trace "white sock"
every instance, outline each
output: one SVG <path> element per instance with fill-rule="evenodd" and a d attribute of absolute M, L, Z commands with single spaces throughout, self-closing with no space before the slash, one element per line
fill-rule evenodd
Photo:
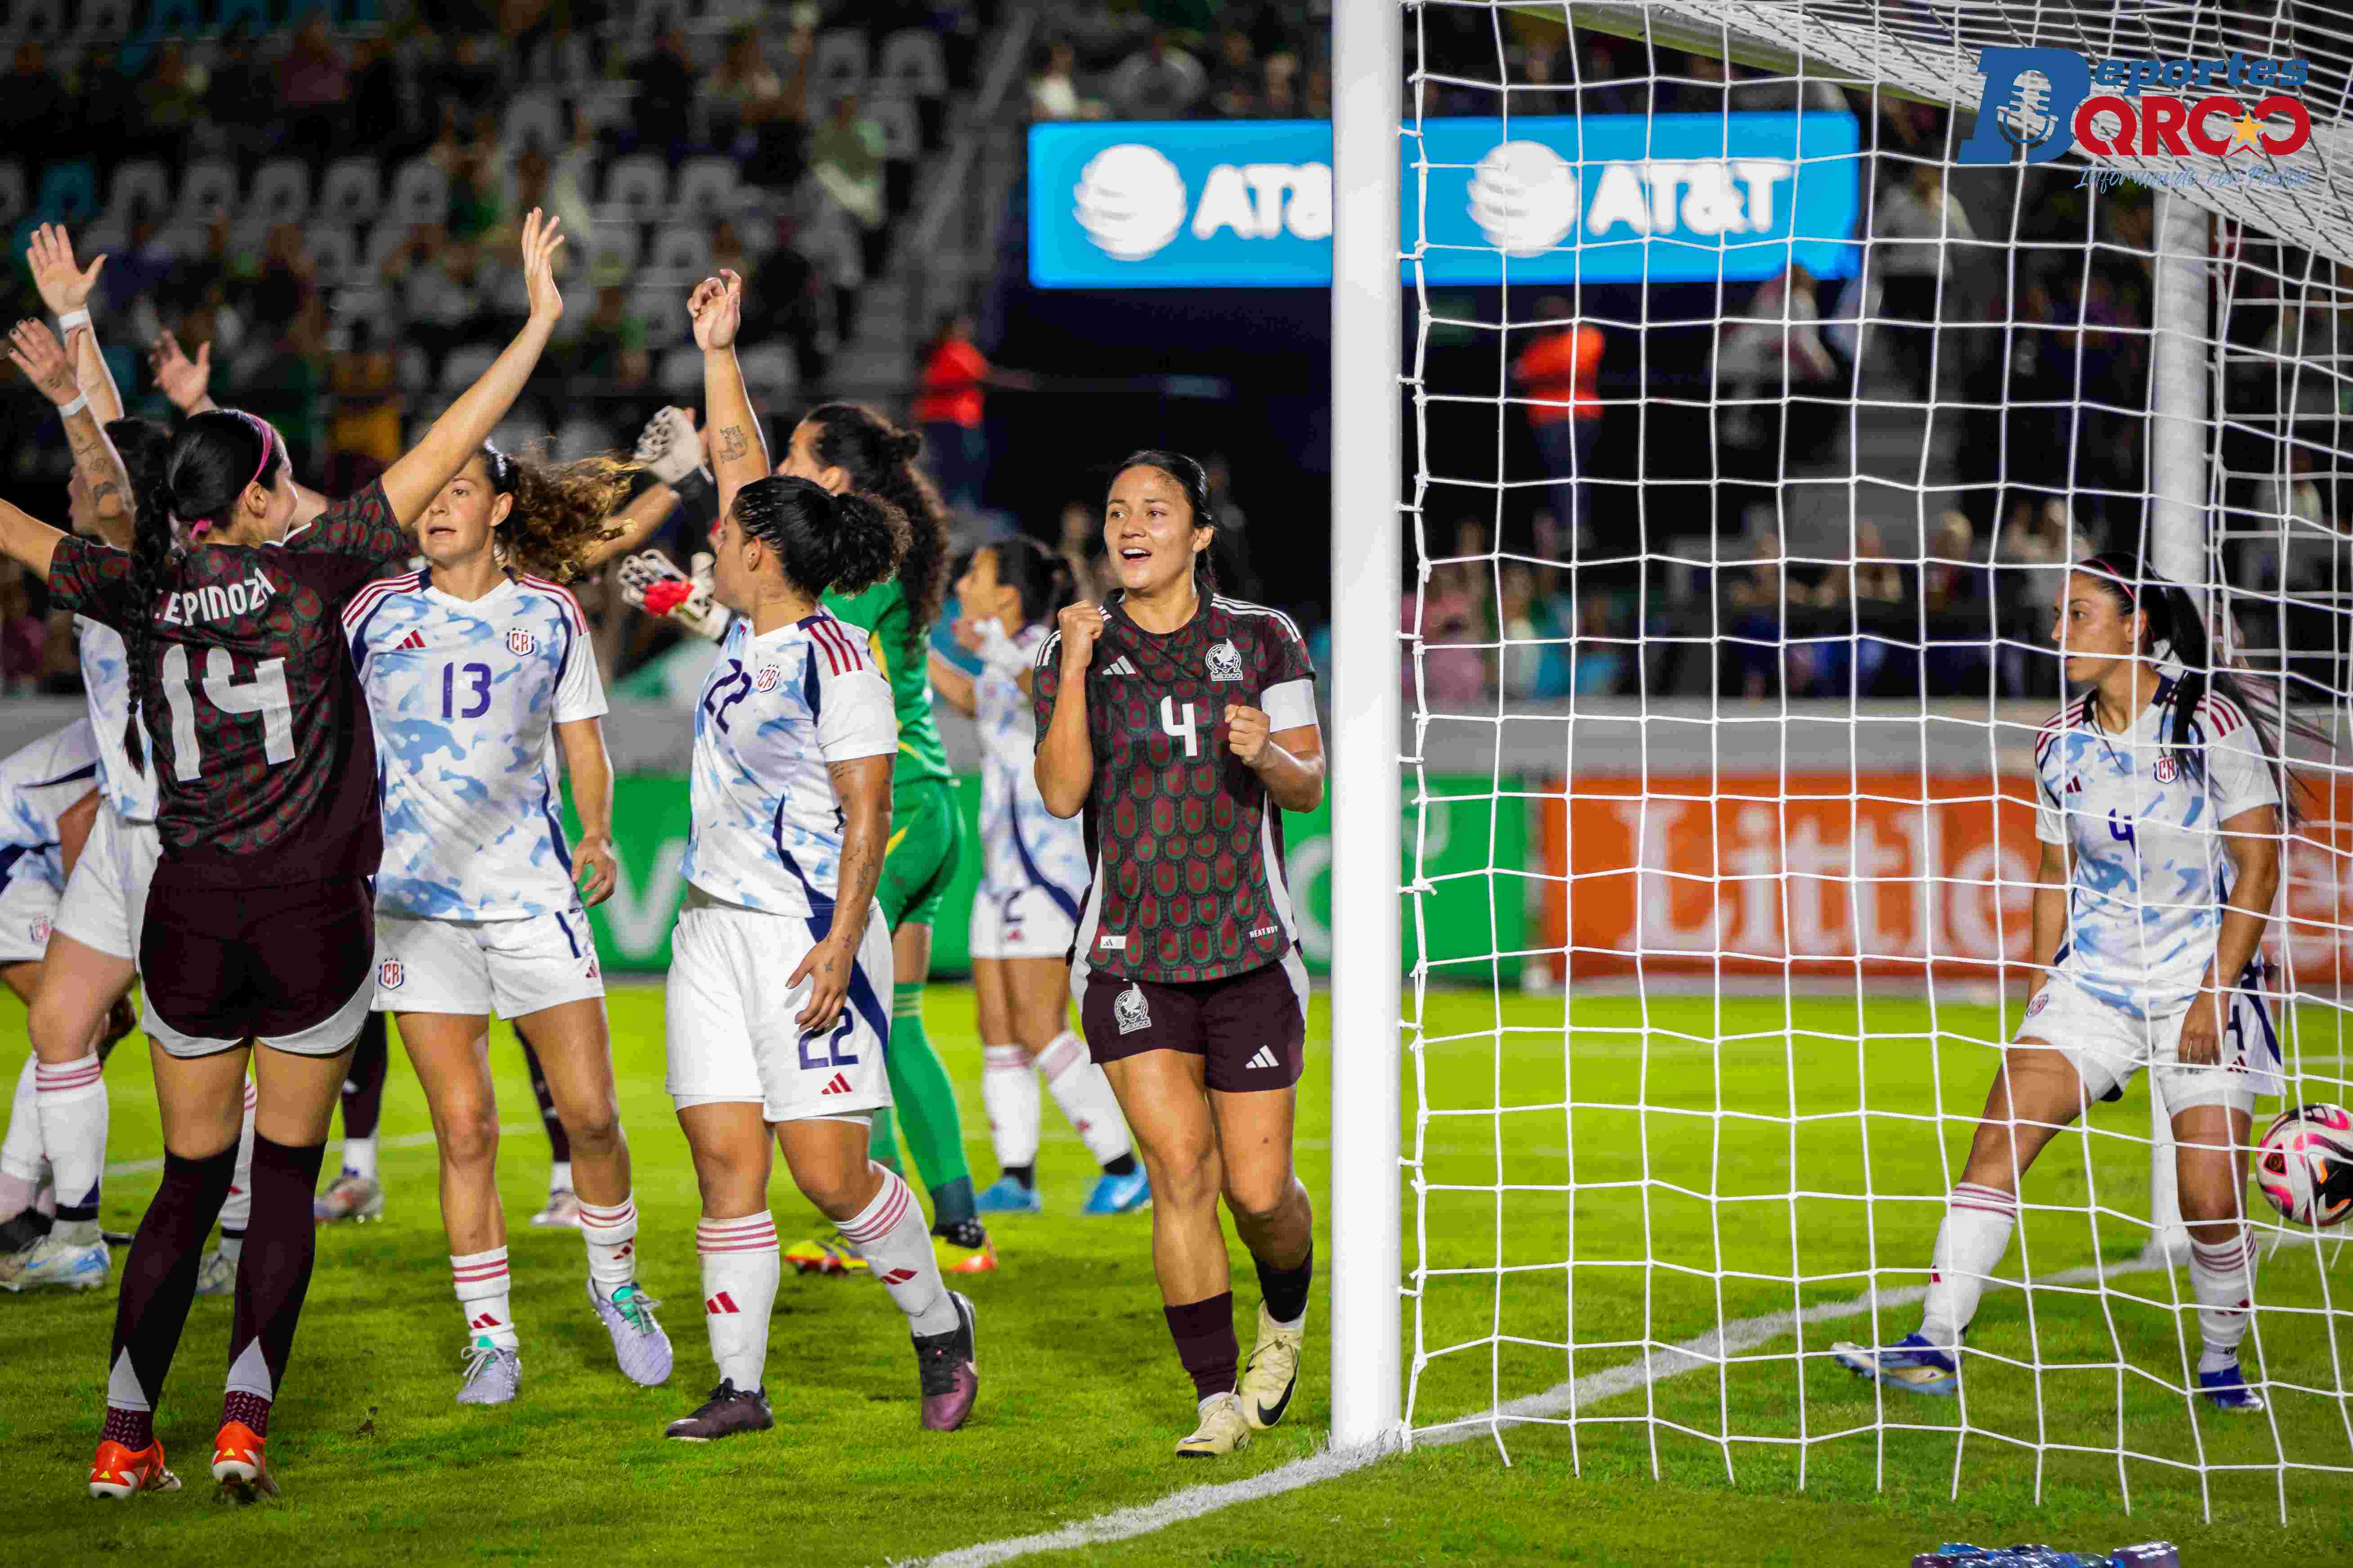
<path fill-rule="evenodd" d="M 258 1091 L 250 1078 L 244 1084 L 244 1110 L 232 1185 L 220 1213 L 221 1251 L 234 1263 L 241 1253 L 241 1244 L 250 1215 L 252 1196 L 251 1179 Z"/>
<path fill-rule="evenodd" d="M 343 1173 L 371 1180 L 377 1178 L 377 1137 L 372 1134 L 361 1139 L 346 1134 L 343 1144 L 342 1167 Z"/>
<path fill-rule="evenodd" d="M 552 1162 L 549 1186 L 549 1194 L 574 1191 L 570 1161 Z"/>
<path fill-rule="evenodd" d="M 1037 1067 L 1055 1101 L 1100 1166 L 1133 1152 L 1129 1133 L 1106 1075 L 1090 1058 L 1085 1044 L 1076 1034 L 1065 1032 L 1038 1058 Z"/>
<path fill-rule="evenodd" d="M 43 1158 L 37 1108 L 36 1104 L 35 1067 L 37 1058 L 28 1053 L 16 1082 L 5 1136 L 0 1136 L 0 1223 L 16 1216 L 32 1205 L 40 1184 Z"/>
<path fill-rule="evenodd" d="M 1953 1187 L 1936 1243 L 1921 1333 L 1934 1344 L 1949 1349 L 1957 1345 L 1976 1310 L 1989 1277 L 2005 1254 L 2018 1218 L 2016 1196 L 1987 1186 L 1960 1182 Z"/>
<path fill-rule="evenodd" d="M 99 1055 L 93 1048 L 71 1062 L 36 1064 L 36 1104 L 43 1149 L 51 1163 L 58 1191 L 61 1226 L 86 1224 L 93 1233 L 96 1228 L 95 1210 L 108 1134 L 109 1103 Z"/>
<path fill-rule="evenodd" d="M 510 1306 L 511 1281 L 507 1249 L 504 1246 L 480 1253 L 450 1257 L 456 1293 L 470 1334 L 478 1341 L 486 1338 L 501 1348 L 519 1349 L 519 1339 Z"/>
<path fill-rule="evenodd" d="M 901 1176 L 870 1162 L 870 1168 L 882 1177 L 882 1186 L 864 1210 L 841 1226 L 841 1235 L 854 1246 L 908 1319 L 913 1334 L 934 1335 L 955 1330 L 961 1322 L 941 1275 L 922 1210 Z"/>
<path fill-rule="evenodd" d="M 638 1217 L 632 1194 L 625 1194 L 617 1205 L 599 1206 L 583 1201 L 579 1204 L 580 1227 L 586 1245 L 590 1279 L 607 1299 L 635 1279 L 634 1239 L 638 1232 Z"/>
<path fill-rule="evenodd" d="M 1000 1168 L 1035 1165 L 1040 1136 L 1041 1110 L 1038 1078 L 1023 1051 L 1017 1046 L 984 1046 L 983 1101 L 988 1119 L 994 1152 Z"/>
<path fill-rule="evenodd" d="M 742 1393 L 763 1388 L 768 1330 L 780 1278 L 781 1261 L 772 1215 L 765 1212 L 729 1220 L 701 1219 L 697 1228 L 706 1323 L 712 1358 L 721 1376 Z"/>
<path fill-rule="evenodd" d="M 2236 1363 L 2249 1322 L 2256 1255 L 2252 1237 L 2242 1225 L 2234 1240 L 2211 1245 L 2192 1238 L 2189 1274 L 2197 1307 L 2202 1346 L 2199 1368 L 2201 1373 L 2221 1371 Z"/>

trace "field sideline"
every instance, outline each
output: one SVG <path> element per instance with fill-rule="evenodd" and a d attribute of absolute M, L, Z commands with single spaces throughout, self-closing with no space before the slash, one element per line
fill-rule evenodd
<path fill-rule="evenodd" d="M 1662 1352 L 1725 1321 L 1830 1310 L 1919 1284 L 1947 1173 L 1922 1112 L 1972 1110 L 1984 1093 L 1990 1009 L 1913 1003 L 1872 1003 L 1862 1045 L 1852 1001 L 1754 1001 L 1653 1000 L 1556 999 L 1434 992 L 1422 1066 L 1439 1117 L 1425 1131 L 1429 1267 L 1425 1292 L 1417 1422 L 1450 1421 L 1580 1380 L 1580 1425 L 1509 1428 L 1507 1467 L 1483 1431 L 1280 1495 L 1246 1501 L 1084 1554 L 1138 1563 L 1898 1563 L 1942 1540 L 2045 1540 L 2083 1550 L 2169 1537 L 2190 1564 L 2353 1540 L 2353 1475 L 2290 1471 L 2283 1531 L 2277 1463 L 2352 1465 L 2342 1400 L 2315 1393 L 2276 1398 L 2276 1427 L 2185 1409 L 2167 1276 L 2123 1274 L 2098 1287 L 1989 1293 L 1972 1345 L 2046 1369 L 2042 1374 L 1974 1359 L 1957 1502 L 1953 1402 L 1906 1401 L 1876 1428 L 1873 1392 L 1820 1358 L 1831 1337 L 1872 1338 L 1868 1314 L 1734 1339 L 1727 1363 Z M 921 1435 L 902 1322 L 871 1282 L 786 1279 L 767 1373 L 778 1430 L 709 1447 L 666 1444 L 659 1433 L 713 1380 L 696 1310 L 692 1175 L 662 1088 L 659 992 L 630 986 L 612 997 L 624 1115 L 636 1157 L 644 1280 L 663 1299 L 681 1368 L 664 1390 L 623 1381 L 582 1298 L 577 1237 L 528 1230 L 546 1166 L 518 1050 L 493 1037 L 507 1139 L 501 1161 L 525 1362 L 522 1401 L 501 1411 L 455 1406 L 462 1331 L 449 1293 L 422 1100 L 398 1051 L 385 1110 L 386 1222 L 326 1233 L 272 1452 L 288 1495 L 251 1510 L 216 1508 L 207 1484 L 111 1509 L 80 1498 L 99 1406 L 111 1300 L 0 1296 L 8 1417 L 0 1433 L 0 1511 L 27 1560 L 392 1562 L 544 1556 L 648 1562 L 783 1545 L 807 1564 L 897 1562 L 1056 1530 L 1202 1485 L 1261 1478 L 1315 1454 L 1328 1408 L 1320 1342 L 1290 1423 L 1213 1471 L 1169 1457 L 1190 1412 L 1151 1287 L 1145 1221 L 1079 1218 L 1089 1163 L 1050 1111 L 1041 1176 L 1050 1213 L 998 1223 L 1005 1270 L 977 1284 L 982 1404 L 964 1434 Z M 2027 1186 L 2026 1248 L 2038 1279 L 2129 1257 L 2146 1152 L 2126 1137 L 2063 1138 Z M 228 1303 L 198 1301 L 158 1423 L 177 1470 L 200 1478 L 217 1407 Z M 134 1224 L 158 1150 L 150 1079 L 129 1055 L 110 1068 L 115 1119 L 107 1224 Z M 968 990 L 940 985 L 929 1018 L 962 1088 L 976 1177 L 990 1178 Z M 2268 1367 L 2315 1390 L 2337 1387 L 2319 1315 L 2282 1310 L 2258 1319 Z M 2344 1272 L 2307 1247 L 2268 1260 L 2258 1295 L 2284 1310 L 2343 1300 Z M 1323 1208 L 1326 1051 L 1319 1001 L 1301 1111 L 1302 1172 Z M 2136 1449 L 2127 1518 L 2114 1456 L 2055 1447 L 2110 1445 L 2120 1422 Z M 815 1234 L 816 1219 L 779 1175 L 774 1205 L 786 1236 Z M 2146 1130 L 2138 1092 L 2095 1120 L 2109 1133 Z M 1256 1287 L 1237 1248 L 1238 1323 L 1246 1336 Z M 1911 1327 L 1915 1307 L 1886 1310 L 1888 1338 Z M 2086 1193 L 2119 1216 L 2086 1224 Z"/>

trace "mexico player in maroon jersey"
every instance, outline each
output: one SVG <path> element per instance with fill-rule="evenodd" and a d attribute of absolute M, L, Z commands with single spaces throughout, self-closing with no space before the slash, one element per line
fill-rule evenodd
<path fill-rule="evenodd" d="M 521 333 L 413 449 L 364 490 L 290 533 L 297 499 L 283 443 L 267 422 L 234 410 L 200 414 L 181 426 L 165 458 L 159 494 L 140 499 L 130 552 L 69 536 L 0 502 L 0 548 L 44 579 L 56 604 L 117 627 L 127 642 L 132 703 L 124 745 L 135 763 L 151 750 L 161 789 L 160 854 L 137 940 L 166 1152 L 164 1171 L 123 1268 L 111 1350 L 105 1427 L 90 1478 L 94 1497 L 175 1489 L 152 1420 L 194 1290 L 201 1244 L 228 1193 L 249 1056 L 258 1089 L 250 1219 L 237 1279 L 230 1365 L 212 1471 L 226 1491 L 245 1498 L 276 1489 L 263 1459 L 269 1412 L 282 1380 L 313 1260 L 311 1206 L 329 1120 L 354 1037 L 374 999 L 374 915 L 367 884 L 382 847 L 373 732 L 339 620 L 349 597 L 415 548 L 408 526 L 486 437 L 523 385 L 562 313 L 551 268 L 561 237 L 533 211 L 522 238 L 531 315 Z M 73 424 L 89 418 L 66 353 L 35 322 L 15 331 L 13 359 Z"/>
<path fill-rule="evenodd" d="M 1176 1446 L 1180 1457 L 1225 1455 L 1282 1417 L 1295 1387 L 1312 1267 L 1312 1205 L 1292 1166 L 1295 1086 L 1302 1071 L 1307 987 L 1282 864 L 1281 810 L 1309 811 L 1323 798 L 1324 764 L 1307 648 L 1295 626 L 1279 612 L 1217 595 L 1208 552 L 1217 530 L 1203 469 L 1190 457 L 1148 449 L 1126 459 L 1109 490 L 1103 534 L 1120 586 L 1103 605 L 1070 605 L 1036 658 L 1037 781 L 1048 809 L 1064 817 L 1083 814 L 1092 878 L 1072 950 L 1072 984 L 1091 1054 L 1108 1075 L 1151 1174 L 1155 1261 L 1169 1330 L 1198 1397 L 1198 1428 Z M 1256 1346 L 1239 1383 L 1229 1263 L 1216 1210 L 1219 1191 L 1256 1264 L 1262 1292 Z"/>

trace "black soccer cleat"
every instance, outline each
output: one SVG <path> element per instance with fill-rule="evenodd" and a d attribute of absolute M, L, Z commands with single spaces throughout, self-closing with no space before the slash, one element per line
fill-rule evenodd
<path fill-rule="evenodd" d="M 692 1414 L 669 1423 L 664 1435 L 670 1439 L 706 1443 L 746 1432 L 769 1430 L 775 1424 L 763 1388 L 739 1392 L 730 1380 L 723 1379 L 706 1402 Z"/>
<path fill-rule="evenodd" d="M 969 1300 L 953 1290 L 949 1295 L 960 1319 L 957 1328 L 939 1334 L 912 1336 L 918 1363 L 922 1428 L 934 1431 L 955 1431 L 965 1423 L 976 1399 L 976 1314 Z"/>

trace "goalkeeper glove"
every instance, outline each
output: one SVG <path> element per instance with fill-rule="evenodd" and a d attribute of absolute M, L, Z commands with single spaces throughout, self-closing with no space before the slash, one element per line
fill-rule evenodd
<path fill-rule="evenodd" d="M 666 406 L 656 413 L 640 434 L 633 456 L 655 479 L 676 492 L 683 502 L 700 506 L 702 498 L 714 487 L 714 477 L 702 464 L 700 439 L 688 415 L 679 407 Z"/>
<path fill-rule="evenodd" d="M 702 637 L 716 641 L 723 637 L 732 620 L 732 614 L 714 601 L 712 589 L 714 557 L 708 552 L 698 552 L 691 558 L 691 574 L 682 573 L 663 552 L 649 550 L 626 559 L 618 570 L 625 602 L 649 614 L 672 619 Z"/>

